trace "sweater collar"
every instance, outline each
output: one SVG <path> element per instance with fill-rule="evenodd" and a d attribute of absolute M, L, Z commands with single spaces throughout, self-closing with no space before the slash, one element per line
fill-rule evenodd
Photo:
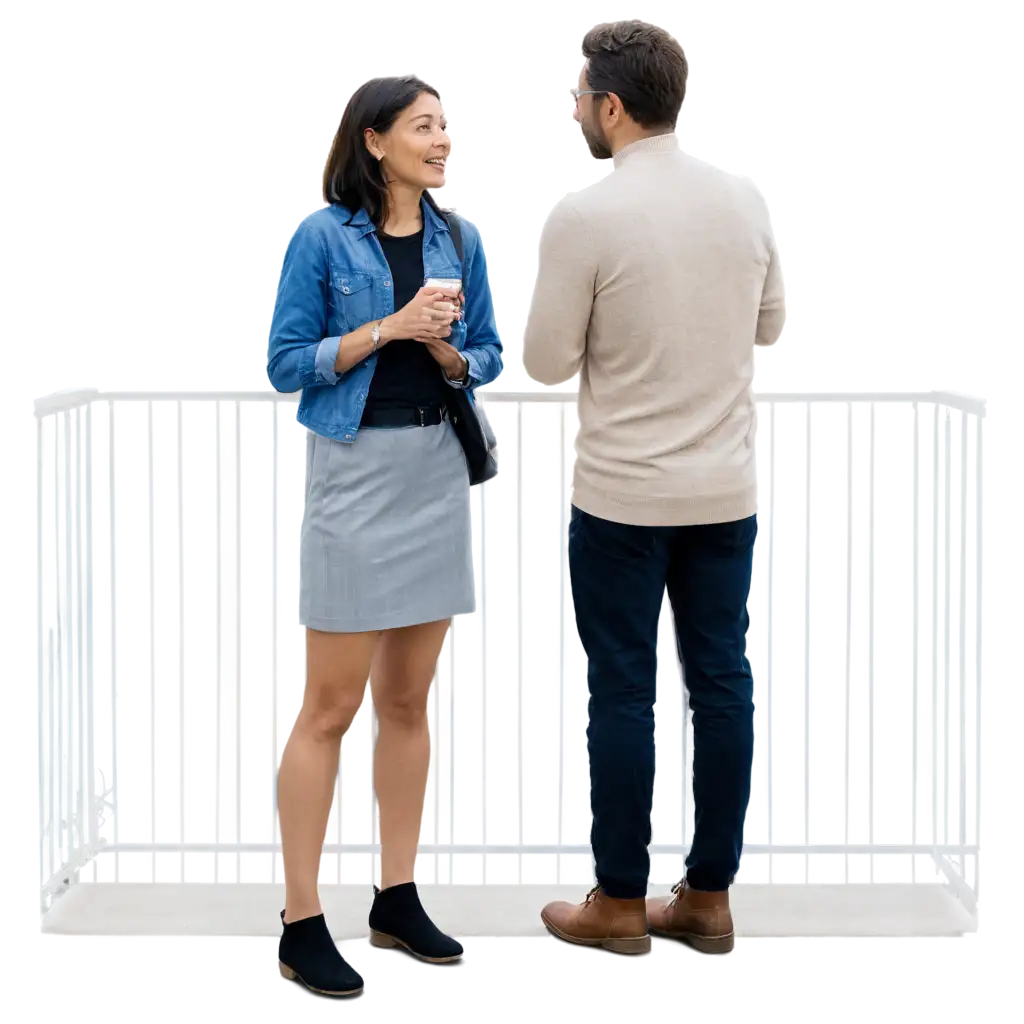
<path fill-rule="evenodd" d="M 621 167 L 623 163 L 635 154 L 658 154 L 678 151 L 680 147 L 678 137 L 674 131 L 662 135 L 658 135 L 639 140 L 618 151 L 614 156 L 613 161 L 616 168 Z"/>

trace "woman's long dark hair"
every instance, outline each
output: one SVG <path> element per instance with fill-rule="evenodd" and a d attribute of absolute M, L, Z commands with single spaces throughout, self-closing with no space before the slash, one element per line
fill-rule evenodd
<path fill-rule="evenodd" d="M 374 224 L 380 227 L 386 220 L 388 212 L 388 195 L 386 182 L 380 164 L 367 149 L 363 135 L 368 128 L 380 134 L 388 131 L 401 113 L 414 103 L 424 92 L 440 100 L 438 91 L 415 76 L 374 79 L 361 86 L 350 99 L 333 142 L 323 175 L 323 193 L 326 203 L 342 206 L 353 212 L 365 207 Z M 424 197 L 437 213 L 444 214 L 426 191 Z"/>

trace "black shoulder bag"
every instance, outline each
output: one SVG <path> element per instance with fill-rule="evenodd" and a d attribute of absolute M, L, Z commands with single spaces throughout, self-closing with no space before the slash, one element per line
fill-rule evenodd
<path fill-rule="evenodd" d="M 485 412 L 479 403 L 473 400 L 470 389 L 446 388 L 446 403 L 449 419 L 463 448 L 468 466 L 471 486 L 485 482 L 493 478 L 498 472 L 497 457 L 497 443 Z M 464 262 L 461 227 L 458 216 L 448 213 L 447 218 L 453 241 L 464 272 Z"/>

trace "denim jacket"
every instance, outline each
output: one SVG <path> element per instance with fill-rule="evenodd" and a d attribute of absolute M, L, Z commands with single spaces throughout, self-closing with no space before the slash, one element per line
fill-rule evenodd
<path fill-rule="evenodd" d="M 339 206 L 328 206 L 304 219 L 286 249 L 269 338 L 268 375 L 276 391 L 288 393 L 302 389 L 297 420 L 317 434 L 350 444 L 355 440 L 378 357 L 374 353 L 340 375 L 333 371 L 341 337 L 395 312 L 392 275 L 368 213 L 362 209 L 355 213 Z M 423 258 L 425 277 L 461 278 L 465 297 L 464 320 L 453 323 L 449 341 L 465 356 L 469 369 L 468 383 L 453 386 L 473 388 L 491 383 L 502 372 L 502 347 L 496 328 L 484 252 L 477 228 L 462 218 L 465 267 L 460 264 L 447 223 L 423 201 Z"/>

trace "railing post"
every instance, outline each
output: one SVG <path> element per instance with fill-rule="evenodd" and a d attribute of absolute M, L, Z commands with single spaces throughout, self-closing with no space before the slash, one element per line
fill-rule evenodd
<path fill-rule="evenodd" d="M 820 571 L 818 561 L 818 420 L 817 410 L 811 409 L 805 414 L 801 427 L 800 484 L 800 626 L 800 837 L 802 842 L 812 844 L 818 841 L 818 706 L 818 580 Z"/>
<path fill-rule="evenodd" d="M 1021 511 L 1024 507 L 1024 394 L 993 394 L 982 466 L 982 527 L 983 575 L 981 621 L 983 688 L 978 732 L 983 752 L 977 788 L 983 795 L 984 805 L 980 817 L 979 899 L 982 932 L 986 939 L 1019 940 L 1024 936 L 1024 816 L 1020 792 L 1022 767 L 1021 746 L 1024 741 L 1024 645 L 1020 642 L 1024 614 L 1024 531 L 1021 526 Z"/>
<path fill-rule="evenodd" d="M 760 733 L 760 829 L 759 838 L 764 845 L 774 843 L 777 836 L 777 799 L 776 750 L 778 733 L 776 659 L 778 644 L 777 622 L 778 600 L 778 487 L 779 427 L 777 410 L 763 419 L 760 467 L 766 471 L 760 477 L 762 528 L 759 548 L 761 563 L 760 577 L 761 585 L 761 683 L 758 698 L 758 717 Z"/>
<path fill-rule="evenodd" d="M 915 466 L 913 550 L 912 570 L 914 587 L 912 696 L 914 713 L 911 774 L 913 792 L 912 815 L 915 839 L 933 847 L 940 880 L 951 885 L 970 911 L 977 914 L 979 893 L 975 867 L 980 837 L 978 771 L 985 755 L 979 717 L 986 682 L 983 673 L 979 609 L 985 591 L 984 524 L 988 405 L 984 397 L 959 393 L 951 388 L 929 388 L 920 396 L 915 413 Z"/>
<path fill-rule="evenodd" d="M 160 705 L 165 636 L 163 625 L 165 606 L 161 585 L 162 571 L 164 498 L 161 468 L 163 456 L 159 409 L 150 407 L 142 415 L 142 574 L 141 589 L 142 621 L 142 746 L 142 806 L 145 819 L 140 824 L 143 838 L 154 843 L 163 837 L 164 778 L 162 753 L 164 738 Z"/>

